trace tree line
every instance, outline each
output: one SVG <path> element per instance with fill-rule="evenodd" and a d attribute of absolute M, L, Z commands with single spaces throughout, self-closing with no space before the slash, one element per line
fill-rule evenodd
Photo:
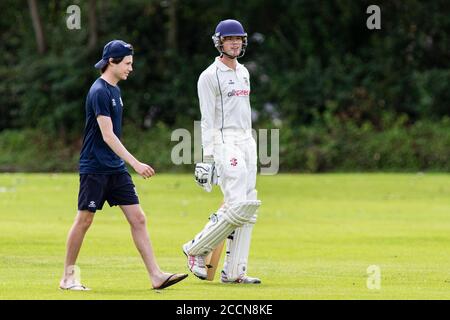
<path fill-rule="evenodd" d="M 134 71 L 129 80 L 120 84 L 125 106 L 124 123 L 135 136 L 146 135 L 161 138 L 161 145 L 167 147 L 172 129 L 192 126 L 193 121 L 200 118 L 196 89 L 198 76 L 213 60 L 217 53 L 210 39 L 218 22 L 231 17 L 241 21 L 249 36 L 249 45 L 246 55 L 239 61 L 246 65 L 251 74 L 253 119 L 255 128 L 280 128 L 282 168 L 289 170 L 326 171 L 352 168 L 339 162 L 355 141 L 367 155 L 354 167 L 361 170 L 405 168 L 400 161 L 374 162 L 377 151 L 398 156 L 398 148 L 384 143 L 390 139 L 380 137 L 391 132 L 401 132 L 400 141 L 410 140 L 412 131 L 416 140 L 406 143 L 415 145 L 408 149 L 409 168 L 447 170 L 449 157 L 448 122 L 450 115 L 450 54 L 448 37 L 450 30 L 449 9 L 444 0 L 426 1 L 376 1 L 381 10 L 381 29 L 368 29 L 366 9 L 373 1 L 252 0 L 242 1 L 173 0 L 155 1 L 132 0 L 126 1 L 87 0 L 83 1 L 4 1 L 0 2 L 0 50 L 4 63 L 0 65 L 0 146 L 13 152 L 22 141 L 33 140 L 45 149 L 54 149 L 51 144 L 58 144 L 62 153 L 55 156 L 70 162 L 68 168 L 53 163 L 48 170 L 70 170 L 74 168 L 84 124 L 84 102 L 89 87 L 99 74 L 92 66 L 101 56 L 103 45 L 112 39 L 123 39 L 135 47 Z M 416 139 L 424 139 L 441 153 L 437 160 L 423 160 L 419 154 L 427 153 Z M 66 8 L 76 4 L 80 9 L 80 28 L 70 29 L 67 21 L 71 15 Z M 9 168 L 13 157 L 0 159 L 0 167 Z M 421 136 L 420 126 L 428 128 L 428 136 Z M 373 144 L 373 150 L 363 150 L 369 141 Z M 161 160 L 161 165 L 169 168 L 170 164 Z"/>

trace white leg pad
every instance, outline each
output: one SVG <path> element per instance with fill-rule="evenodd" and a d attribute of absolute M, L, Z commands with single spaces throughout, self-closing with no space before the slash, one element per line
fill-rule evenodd
<path fill-rule="evenodd" d="M 211 217 L 209 221 L 201 232 L 197 234 L 188 250 L 188 255 L 206 255 L 210 252 L 222 241 L 226 238 L 237 228 L 247 223 L 251 220 L 261 203 L 259 200 L 252 200 L 250 201 L 244 201 L 228 207 L 224 205 L 216 214 L 216 217 Z"/>
<path fill-rule="evenodd" d="M 250 247 L 252 231 L 258 215 L 254 214 L 249 222 L 238 228 L 228 237 L 227 242 L 227 249 L 226 256 L 224 264 L 223 271 L 229 280 L 235 280 L 246 275 L 247 271 L 248 259 Z"/>

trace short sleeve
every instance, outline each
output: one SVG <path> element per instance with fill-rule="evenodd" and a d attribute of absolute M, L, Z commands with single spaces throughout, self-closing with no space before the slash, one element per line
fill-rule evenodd
<path fill-rule="evenodd" d="M 110 110 L 110 99 L 106 91 L 102 90 L 98 90 L 93 94 L 91 104 L 96 117 L 100 115 L 111 117 Z"/>

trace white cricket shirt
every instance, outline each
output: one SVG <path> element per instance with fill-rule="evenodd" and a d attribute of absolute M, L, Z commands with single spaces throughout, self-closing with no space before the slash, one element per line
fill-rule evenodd
<path fill-rule="evenodd" d="M 202 145 L 204 155 L 213 155 L 214 143 L 218 143 L 225 142 L 228 136 L 237 139 L 247 139 L 252 136 L 251 131 L 252 126 L 251 119 L 250 94 L 250 78 L 248 70 L 241 64 L 237 62 L 236 71 L 223 64 L 217 56 L 215 60 L 200 76 L 197 85 L 201 116 Z"/>

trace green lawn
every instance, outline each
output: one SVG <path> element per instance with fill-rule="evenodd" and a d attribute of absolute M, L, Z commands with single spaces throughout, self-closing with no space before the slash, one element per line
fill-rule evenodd
<path fill-rule="evenodd" d="M 450 299 L 450 174 L 341 174 L 260 176 L 257 187 L 262 204 L 253 236 L 248 274 L 260 277 L 264 283 L 258 286 L 229 285 L 201 281 L 191 275 L 180 284 L 158 292 L 152 290 L 143 264 L 133 244 L 127 222 L 118 208 L 106 208 L 98 213 L 85 241 L 77 264 L 80 268 L 83 282 L 94 290 L 87 292 L 64 292 L 57 290 L 64 260 L 66 236 L 76 213 L 78 186 L 78 174 L 1 174 L 0 179 L 0 299 L 271 299 Z M 185 257 L 180 246 L 192 237 L 207 221 L 207 217 L 221 202 L 221 192 L 217 189 L 210 195 L 195 185 L 192 175 L 169 175 L 159 174 L 150 180 L 134 177 L 143 207 L 147 215 L 150 234 L 160 264 L 166 271 L 187 272 Z M 377 265 L 381 271 L 381 288 L 372 290 L 367 287 L 367 267 Z"/>

